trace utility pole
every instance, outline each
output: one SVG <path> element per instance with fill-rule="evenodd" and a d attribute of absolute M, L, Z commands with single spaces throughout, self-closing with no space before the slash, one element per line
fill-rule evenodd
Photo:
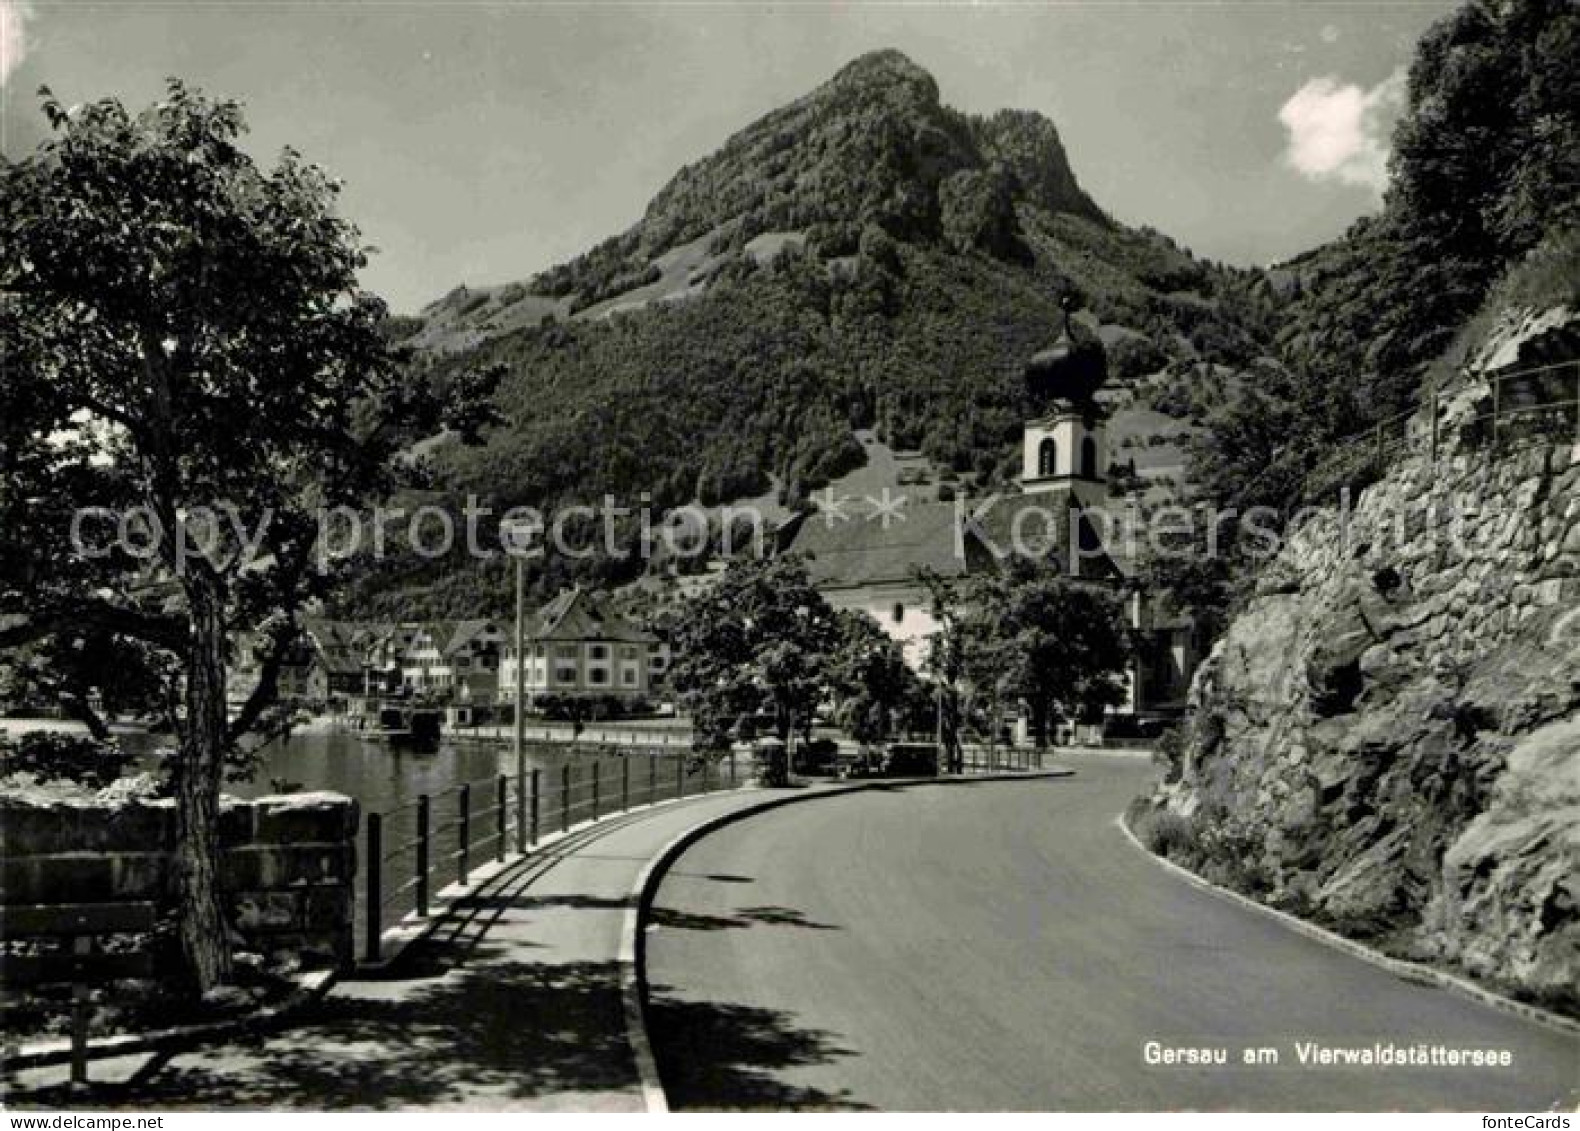
<path fill-rule="evenodd" d="M 526 779 L 526 766 L 524 738 L 524 560 L 519 554 L 515 561 L 515 619 L 514 634 L 515 668 L 514 673 L 513 746 L 515 755 L 518 790 Z"/>
<path fill-rule="evenodd" d="M 529 540 L 533 532 L 532 526 L 501 526 L 501 538 L 508 541 L 514 557 L 515 618 L 514 633 L 514 651 L 515 657 L 513 715 L 513 748 L 515 756 L 518 797 L 518 817 L 525 809 L 523 793 L 526 788 L 527 774 L 525 747 L 524 665 L 525 661 L 524 563 L 526 546 L 517 541 Z M 518 829 L 518 847 L 524 846 L 523 830 Z"/>

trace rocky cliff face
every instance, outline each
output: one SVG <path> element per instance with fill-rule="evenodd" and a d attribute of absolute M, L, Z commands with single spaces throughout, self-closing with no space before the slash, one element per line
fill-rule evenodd
<path fill-rule="evenodd" d="M 1573 330 L 1578 319 L 1560 311 L 1505 324 L 1447 401 L 1438 459 L 1431 460 L 1427 417 L 1414 421 L 1416 450 L 1360 496 L 1349 513 L 1328 509 L 1304 521 L 1262 576 L 1255 596 L 1200 669 L 1192 692 L 1193 712 L 1168 781 L 1137 817 L 1137 828 L 1153 846 L 1221 881 L 1410 958 L 1438 962 L 1556 1008 L 1580 1012 L 1580 539 L 1580 440 L 1568 425 L 1540 439 L 1511 426 L 1505 451 L 1493 451 L 1471 418 L 1487 398 L 1486 368 L 1522 359 L 1525 345 Z"/>

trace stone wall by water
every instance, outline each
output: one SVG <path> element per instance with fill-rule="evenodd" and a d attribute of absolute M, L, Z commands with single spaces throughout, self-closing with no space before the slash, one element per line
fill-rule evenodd
<path fill-rule="evenodd" d="M 355 801 L 334 793 L 305 793 L 243 801 L 225 799 L 221 815 L 221 888 L 242 947 L 276 960 L 288 954 L 306 966 L 339 966 L 351 961 L 355 838 L 359 816 Z M 0 901 L 7 905 L 152 900 L 167 910 L 173 907 L 172 849 L 175 843 L 175 809 L 171 800 L 127 799 L 120 800 L 62 799 L 22 795 L 0 797 Z"/>
<path fill-rule="evenodd" d="M 1580 1008 L 1580 491 L 1580 441 L 1517 445 L 1502 454 L 1449 439 L 1434 465 L 1424 445 L 1361 495 L 1349 514 L 1331 508 L 1306 519 L 1261 578 L 1255 595 L 1196 675 L 1190 716 L 1170 779 L 1136 818 L 1137 829 L 1154 845 L 1214 878 L 1406 957 L 1438 963 L 1567 1012 Z M 1485 383 L 1471 379 L 1456 391 L 1448 418 L 1486 396 Z"/>

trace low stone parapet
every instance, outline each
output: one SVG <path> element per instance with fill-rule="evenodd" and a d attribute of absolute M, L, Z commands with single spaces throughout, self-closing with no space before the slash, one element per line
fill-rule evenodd
<path fill-rule="evenodd" d="M 352 957 L 353 889 L 356 870 L 355 840 L 359 819 L 357 802 L 338 793 L 318 792 L 222 802 L 220 883 L 230 920 L 246 947 L 270 957 L 294 951 L 306 965 L 345 965 Z M 173 912 L 176 815 L 173 800 L 38 799 L 29 797 L 0 797 L 0 903 L 14 905 L 152 900 L 164 911 Z"/>

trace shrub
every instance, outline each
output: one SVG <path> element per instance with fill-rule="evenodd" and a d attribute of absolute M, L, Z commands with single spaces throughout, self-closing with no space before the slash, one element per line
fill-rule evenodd
<path fill-rule="evenodd" d="M 20 773 L 30 773 L 42 781 L 67 780 L 100 789 L 121 777 L 133 758 L 115 741 L 101 742 L 86 734 L 45 731 L 26 732 L 14 740 L 0 739 L 0 777 Z"/>
<path fill-rule="evenodd" d="M 1137 837 L 1148 850 L 1159 856 L 1180 861 L 1189 861 L 1195 854 L 1195 830 L 1188 819 L 1171 810 L 1151 808 L 1144 803 L 1131 817 L 1131 825 Z"/>

